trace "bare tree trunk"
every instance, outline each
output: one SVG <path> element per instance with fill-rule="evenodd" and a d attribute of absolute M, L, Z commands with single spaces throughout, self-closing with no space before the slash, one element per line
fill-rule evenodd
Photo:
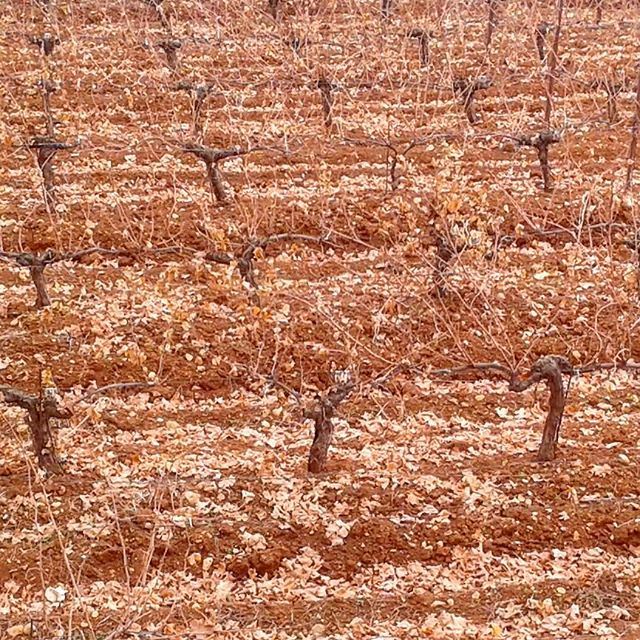
<path fill-rule="evenodd" d="M 38 147 L 37 156 L 38 165 L 41 171 L 43 179 L 43 195 L 45 203 L 45 207 L 48 212 L 52 211 L 55 206 L 55 189 L 54 182 L 53 159 L 58 151 L 55 147 L 44 144 Z"/>
<path fill-rule="evenodd" d="M 196 143 L 190 143 L 182 147 L 183 151 L 191 153 L 204 162 L 214 200 L 223 205 L 228 201 L 223 182 L 222 174 L 219 167 L 219 163 L 227 159 L 244 155 L 252 151 L 236 147 L 225 149 L 219 149 L 207 147 Z"/>
<path fill-rule="evenodd" d="M 549 154 L 548 145 L 542 144 L 537 147 L 539 160 L 543 179 L 544 189 L 545 192 L 550 192 L 552 189 L 551 173 L 549 163 Z"/>
<path fill-rule="evenodd" d="M 168 64 L 171 69 L 174 70 L 177 68 L 178 62 L 177 54 L 175 50 L 171 49 L 170 49 L 166 51 L 166 52 Z"/>
<path fill-rule="evenodd" d="M 549 410 L 545 423 L 542 438 L 537 457 L 538 461 L 549 461 L 555 458 L 561 423 L 563 416 L 566 399 L 562 378 L 562 373 L 572 375 L 573 370 L 570 364 L 565 358 L 558 356 L 546 356 L 538 360 L 533 366 L 529 375 L 525 380 L 519 381 L 514 378 L 510 384 L 510 391 L 522 392 L 541 381 L 546 380 L 550 391 Z"/>
<path fill-rule="evenodd" d="M 315 428 L 314 439 L 310 450 L 308 462 L 308 471 L 311 473 L 319 473 L 325 470 L 329 447 L 331 442 L 334 428 L 331 419 L 323 419 L 315 421 Z"/>
<path fill-rule="evenodd" d="M 47 290 L 44 274 L 45 264 L 39 262 L 29 268 L 30 274 L 34 283 L 37 292 L 36 303 L 36 308 L 41 309 L 45 307 L 50 306 L 51 302 Z"/>
<path fill-rule="evenodd" d="M 182 44 L 179 40 L 174 39 L 171 39 L 160 42 L 158 46 L 165 52 L 167 58 L 167 62 L 172 71 L 176 70 L 178 66 L 178 60 L 177 51 L 181 48 Z"/>
<path fill-rule="evenodd" d="M 62 469 L 58 460 L 55 448 L 55 442 L 52 435 L 50 424 L 50 418 L 66 418 L 70 416 L 66 413 L 60 412 L 54 399 L 50 398 L 37 399 L 35 409 L 29 412 L 30 417 L 29 421 L 35 450 L 38 460 L 39 466 L 50 472 L 59 473 Z"/>
<path fill-rule="evenodd" d="M 454 91 L 462 100 L 462 104 L 467 118 L 471 124 L 475 124 L 478 120 L 475 108 L 475 95 L 477 91 L 487 89 L 492 86 L 491 78 L 483 77 L 473 79 L 459 78 L 455 80 L 453 85 Z"/>
<path fill-rule="evenodd" d="M 429 39 L 427 35 L 423 35 L 420 39 L 420 62 L 422 67 L 428 67 L 430 59 L 429 46 Z"/>
<path fill-rule="evenodd" d="M 20 390 L 8 387 L 0 387 L 0 391 L 4 396 L 4 400 L 7 404 L 19 406 L 27 411 L 27 421 L 30 431 L 33 445 L 40 467 L 50 473 L 57 473 L 62 470 L 56 455 L 55 445 L 50 426 L 50 418 L 57 418 L 65 419 L 70 417 L 70 412 L 59 409 L 55 398 L 47 394 L 40 397 L 24 393 Z"/>
<path fill-rule="evenodd" d="M 471 82 L 463 78 L 460 78 L 454 82 L 454 90 L 461 98 L 466 117 L 471 124 L 476 123 L 476 118 L 473 103 L 475 91 Z"/>
<path fill-rule="evenodd" d="M 381 0 L 381 12 L 383 19 L 387 20 L 390 18 L 391 14 L 392 0 Z"/>
<path fill-rule="evenodd" d="M 548 374 L 548 383 L 550 392 L 549 405 L 549 411 L 544 426 L 542 439 L 537 456 L 539 461 L 549 461 L 554 459 L 556 454 L 556 448 L 559 437 L 559 432 L 564 411 L 565 403 L 565 395 L 561 373 L 557 367 Z"/>
<path fill-rule="evenodd" d="M 397 167 L 398 159 L 398 154 L 394 149 L 393 151 L 389 150 L 390 155 L 391 153 L 391 158 L 389 166 L 389 182 L 391 191 L 395 191 L 398 187 Z"/>
<path fill-rule="evenodd" d="M 349 395 L 354 385 L 350 383 L 336 387 L 323 398 L 319 398 L 318 407 L 304 411 L 304 417 L 314 421 L 314 439 L 310 450 L 308 462 L 308 472 L 313 473 L 320 473 L 325 470 L 329 447 L 331 442 L 334 428 L 332 421 L 338 406 Z"/>
<path fill-rule="evenodd" d="M 555 77 L 558 64 L 558 56 L 561 27 L 564 9 L 564 0 L 558 0 L 558 6 L 552 50 L 551 62 L 549 66 L 546 91 L 545 120 L 547 126 L 549 128 L 552 109 L 552 105 Z"/>
<path fill-rule="evenodd" d="M 322 77 L 318 82 L 317 85 L 321 93 L 324 122 L 326 128 L 330 128 L 332 124 L 332 110 L 333 106 L 332 85 L 326 78 Z"/>
<path fill-rule="evenodd" d="M 640 66 L 639 64 L 636 89 L 635 106 L 635 114 L 631 132 L 631 138 L 628 157 L 628 162 L 625 186 L 625 190 L 630 190 L 632 183 L 632 175 L 636 160 L 638 138 L 638 134 L 640 129 Z"/>
<path fill-rule="evenodd" d="M 470 124 L 474 124 L 477 122 L 477 118 L 474 106 L 473 94 L 470 94 L 466 100 L 465 98 L 464 106 L 465 114 Z"/>
<path fill-rule="evenodd" d="M 224 186 L 221 172 L 217 162 L 206 163 L 207 173 L 212 191 L 216 201 L 221 204 L 225 204 L 227 201 L 227 195 Z"/>
<path fill-rule="evenodd" d="M 50 56 L 53 52 L 56 45 L 60 43 L 60 39 L 56 37 L 49 33 L 45 31 L 41 37 L 35 36 L 31 36 L 30 41 L 33 44 L 37 46 L 40 51 L 45 57 Z"/>
<path fill-rule="evenodd" d="M 76 144 L 68 144 L 56 141 L 53 137 L 46 136 L 44 137 L 37 136 L 32 139 L 28 146 L 35 153 L 38 165 L 42 175 L 43 181 L 43 189 L 44 201 L 46 210 L 50 213 L 55 205 L 55 194 L 54 177 L 53 160 L 56 154 L 60 150 L 67 150 L 76 146 Z"/>
<path fill-rule="evenodd" d="M 418 40 L 419 44 L 419 49 L 420 63 L 421 67 L 427 67 L 429 64 L 430 53 L 429 55 L 429 39 L 432 35 L 431 32 L 418 28 L 413 28 L 407 31 L 407 37 Z"/>
<path fill-rule="evenodd" d="M 279 0 L 268 0 L 268 10 L 271 15 L 274 19 L 274 20 L 277 19 L 279 3 Z"/>
<path fill-rule="evenodd" d="M 539 133 L 533 136 L 523 136 L 518 139 L 519 145 L 534 147 L 537 151 L 543 179 L 544 189 L 547 193 L 552 190 L 552 177 L 549 162 L 549 147 L 553 144 L 560 142 L 560 136 L 558 132 L 550 130 Z"/>
<path fill-rule="evenodd" d="M 238 260 L 238 269 L 242 277 L 253 289 L 257 289 L 258 287 L 255 277 L 254 265 L 253 261 L 256 249 L 261 246 L 259 241 L 251 241 L 243 250 Z"/>

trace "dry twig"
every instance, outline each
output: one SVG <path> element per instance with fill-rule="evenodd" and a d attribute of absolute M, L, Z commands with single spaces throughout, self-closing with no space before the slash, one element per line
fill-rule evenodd
<path fill-rule="evenodd" d="M 548 69 L 546 90 L 545 119 L 545 124 L 549 129 L 551 116 L 553 95 L 556 72 L 558 65 L 558 57 L 559 45 L 562 21 L 564 9 L 564 0 L 558 0 L 557 13 L 552 50 L 551 62 Z"/>

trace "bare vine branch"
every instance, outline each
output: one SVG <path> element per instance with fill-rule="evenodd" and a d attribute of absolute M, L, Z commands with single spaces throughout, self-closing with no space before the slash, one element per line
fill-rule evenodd
<path fill-rule="evenodd" d="M 219 204 L 227 204 L 227 195 L 225 190 L 221 172 L 219 167 L 219 163 L 227 159 L 245 155 L 257 149 L 244 149 L 240 146 L 227 149 L 217 149 L 198 144 L 193 143 L 182 146 L 184 152 L 191 153 L 204 162 L 213 196 Z"/>
<path fill-rule="evenodd" d="M 557 16 L 555 25 L 554 38 L 552 47 L 550 64 L 548 69 L 546 91 L 546 99 L 544 120 L 548 129 L 550 126 L 554 86 L 558 64 L 559 45 L 564 8 L 564 0 L 558 0 L 557 9 Z"/>

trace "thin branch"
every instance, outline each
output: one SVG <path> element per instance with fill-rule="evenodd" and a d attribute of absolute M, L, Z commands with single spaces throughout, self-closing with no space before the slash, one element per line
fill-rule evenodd
<path fill-rule="evenodd" d="M 462 365 L 458 367 L 437 369 L 427 371 L 427 375 L 440 376 L 454 376 L 475 371 L 495 371 L 504 375 L 506 378 L 511 379 L 513 373 L 513 369 L 501 363 L 495 362 L 490 362 L 488 363 L 471 363 L 466 365 Z"/>
<path fill-rule="evenodd" d="M 554 86 L 558 61 L 559 44 L 564 7 L 564 0 L 558 0 L 558 5 L 551 59 L 548 71 L 546 91 L 545 117 L 545 123 L 548 129 L 550 125 Z"/>

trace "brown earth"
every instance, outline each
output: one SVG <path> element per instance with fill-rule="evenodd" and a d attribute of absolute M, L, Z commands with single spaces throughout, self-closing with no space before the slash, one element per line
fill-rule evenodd
<path fill-rule="evenodd" d="M 623 190 L 634 105 L 638 4 L 605 2 L 600 25 L 592 3 L 567 3 L 550 124 L 563 135 L 549 150 L 554 189 L 544 193 L 536 151 L 508 138 L 542 132 L 547 74 L 533 43 L 536 24 L 556 21 L 553 2 L 501 3 L 489 53 L 484 46 L 488 7 L 483 3 L 394 1 L 391 19 L 382 21 L 378 2 L 282 1 L 275 21 L 263 2 L 163 2 L 171 35 L 151 3 L 11 1 L 0 14 L 0 254 L 0 383 L 37 393 L 41 368 L 49 367 L 72 417 L 55 428 L 65 474 L 47 477 L 35 468 L 22 411 L 2 405 L 0 428 L 0 636 L 44 638 L 442 638 L 639 638 L 640 604 L 639 396 L 634 372 L 592 373 L 572 379 L 556 460 L 546 465 L 534 461 L 548 400 L 543 386 L 517 395 L 498 374 L 477 371 L 447 379 L 427 369 L 499 361 L 524 375 L 539 356 L 559 353 L 576 365 L 639 359 L 637 259 L 629 245 L 637 223 L 637 188 Z M 312 477 L 305 470 L 311 435 L 302 413 L 346 369 L 358 388 L 340 407 L 326 473 Z M 203 142 L 210 147 L 262 147 L 220 165 L 229 203 L 215 203 L 202 162 L 180 148 L 194 139 L 195 93 L 176 88 L 177 83 L 212 84 L 200 115 Z M 56 202 L 47 208 L 30 139 L 46 132 L 41 79 L 57 83 L 50 99 L 56 139 L 78 145 L 58 152 L 53 161 Z M 30 274 L 6 253 L 77 252 L 90 246 L 127 252 L 55 262 L 45 270 L 52 306 L 37 310 Z M 207 252 L 227 252 L 237 259 L 250 240 L 280 233 L 306 234 L 330 242 L 280 241 L 255 251 L 255 291 L 235 267 L 206 260 Z M 479 122 L 470 125 L 451 87 L 456 77 L 490 76 L 494 84 L 475 96 Z M 126 381 L 154 381 L 149 390 L 80 399 L 86 389 Z M 318 80 L 324 74 L 335 84 L 332 128 L 324 127 Z M 622 84 L 615 123 L 608 120 L 605 90 L 591 85 L 604 77 Z M 432 29 L 429 67 L 420 67 L 417 42 L 405 34 L 416 26 Z M 444 272 L 445 291 L 438 293 L 437 237 L 458 248 Z M 404 361 L 420 367 L 375 388 L 368 383 Z M 181 40 L 177 69 L 171 70 L 159 43 L 169 37 Z M 47 58 L 28 40 L 47 31 L 61 40 Z M 390 189 L 391 146 L 399 152 L 396 190 Z M 308 39 L 297 54 L 288 42 L 294 37 Z"/>

